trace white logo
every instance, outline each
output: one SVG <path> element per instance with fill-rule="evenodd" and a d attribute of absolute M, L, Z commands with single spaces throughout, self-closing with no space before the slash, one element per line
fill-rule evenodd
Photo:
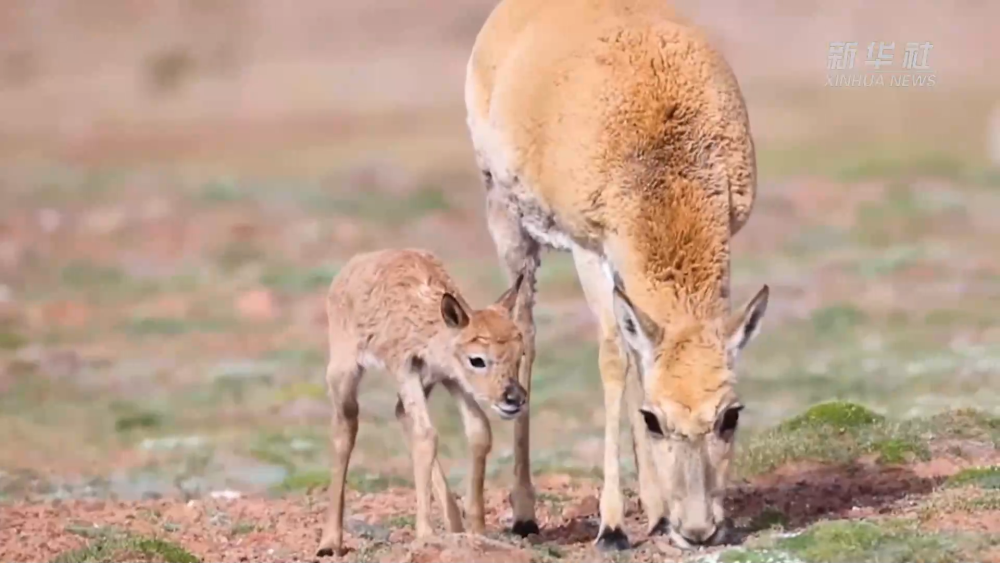
<path fill-rule="evenodd" d="M 936 83 L 936 76 L 928 63 L 928 55 L 933 46 L 932 42 L 906 42 L 901 64 L 894 60 L 896 41 L 871 41 L 866 46 L 864 66 L 856 69 L 855 64 L 858 42 L 854 41 L 846 42 L 829 42 L 827 65 L 826 87 L 933 87 Z"/>

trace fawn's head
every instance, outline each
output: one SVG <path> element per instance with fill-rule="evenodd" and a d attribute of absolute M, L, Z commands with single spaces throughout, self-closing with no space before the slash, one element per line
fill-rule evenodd
<path fill-rule="evenodd" d="M 769 291 L 766 285 L 741 309 L 731 316 L 703 321 L 679 321 L 666 326 L 653 320 L 629 300 L 616 282 L 614 306 L 620 333 L 643 382 L 645 398 L 640 411 L 646 427 L 635 431 L 645 431 L 650 438 L 653 461 L 669 515 L 671 538 L 681 547 L 720 543 L 727 532 L 723 498 L 741 406 L 734 389 L 734 368 L 739 353 L 758 333 L 767 304 Z"/>
<path fill-rule="evenodd" d="M 446 326 L 455 333 L 450 341 L 450 362 L 453 374 L 457 375 L 463 387 L 478 400 L 489 404 L 504 419 L 516 418 L 523 411 L 528 399 L 527 392 L 518 382 L 519 367 L 524 351 L 522 335 L 512 318 L 523 276 L 519 276 L 513 285 L 494 303 L 485 309 L 475 310 L 467 309 L 459 299 L 447 292 L 442 296 L 441 313 Z"/>

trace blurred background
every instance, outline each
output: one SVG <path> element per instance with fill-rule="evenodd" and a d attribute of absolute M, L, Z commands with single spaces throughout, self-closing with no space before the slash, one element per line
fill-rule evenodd
<path fill-rule="evenodd" d="M 323 376 L 326 357 L 324 291 L 341 264 L 355 252 L 386 246 L 422 246 L 440 254 L 475 304 L 493 300 L 506 286 L 483 220 L 483 196 L 464 122 L 463 70 L 476 34 L 495 2 L 488 0 L 297 0 L 5 0 L 0 8 L 0 437 L 0 496 L 117 494 L 127 498 L 222 488 L 296 490 L 326 482 L 328 409 Z M 986 1 L 718 0 L 677 2 L 684 14 L 703 26 L 731 63 L 745 94 L 757 148 L 760 196 L 753 216 L 734 244 L 733 295 L 740 302 L 768 282 L 773 293 L 764 330 L 743 356 L 740 383 L 751 433 L 826 398 L 852 399 L 901 418 L 969 405 L 1000 413 L 1000 221 L 1000 4 Z M 546 254 L 541 272 L 539 351 L 533 385 L 533 465 L 536 470 L 600 474 L 603 418 L 593 325 L 568 255 Z M 394 388 L 386 375 L 373 371 L 363 384 L 361 435 L 350 473 L 353 486 L 373 490 L 410 479 L 408 455 L 393 414 Z M 464 441 L 458 414 L 443 392 L 432 397 L 449 473 L 463 476 Z M 925 62 L 934 85 L 896 82 L 907 42 L 932 43 Z M 512 474 L 511 425 L 497 422 L 489 476 L 508 483 Z M 894 43 L 893 64 L 879 85 L 866 60 L 869 43 Z M 854 70 L 830 69 L 830 42 L 858 42 Z M 833 86 L 842 75 L 860 77 L 855 85 Z"/>

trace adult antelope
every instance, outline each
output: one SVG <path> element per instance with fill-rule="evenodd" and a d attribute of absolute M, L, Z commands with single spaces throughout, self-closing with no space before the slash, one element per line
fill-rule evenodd
<path fill-rule="evenodd" d="M 731 314 L 729 281 L 730 239 L 748 220 L 756 194 L 755 150 L 742 95 L 731 69 L 698 29 L 681 19 L 664 0 L 501 0 L 479 33 L 468 63 L 465 93 L 468 126 L 486 189 L 488 226 L 509 279 L 524 274 L 514 317 L 526 341 L 518 380 L 529 391 L 535 349 L 533 309 L 541 247 L 571 251 L 587 302 L 600 322 L 599 363 L 605 398 L 604 482 L 600 502 L 601 523 L 596 542 L 599 548 L 627 549 L 619 468 L 619 434 L 622 396 L 626 397 L 643 505 L 650 532 L 667 532 L 680 547 L 721 542 L 726 530 L 722 496 L 741 405 L 734 390 L 734 363 L 740 351 L 757 333 L 769 298 L 766 284 L 737 314 Z M 511 495 L 515 534 L 537 533 L 529 457 L 529 417 L 524 415 L 515 422 L 515 485 Z"/>

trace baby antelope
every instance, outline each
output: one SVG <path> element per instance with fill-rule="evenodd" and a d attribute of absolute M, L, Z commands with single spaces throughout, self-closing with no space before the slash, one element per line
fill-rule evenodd
<path fill-rule="evenodd" d="M 409 437 L 416 494 L 416 537 L 424 537 L 433 533 L 430 517 L 431 488 L 440 505 L 449 532 L 463 532 L 462 516 L 437 459 L 437 435 L 430 419 L 426 399 L 439 381 L 458 402 L 471 452 L 471 468 L 466 510 L 473 533 L 482 533 L 485 527 L 483 490 L 486 459 L 493 443 L 489 421 L 477 401 L 487 403 L 504 419 L 513 419 L 526 410 L 528 395 L 516 379 L 523 354 L 523 337 L 511 317 L 521 283 L 520 277 L 495 303 L 483 310 L 471 309 L 442 264 L 431 252 L 415 249 L 390 249 L 355 255 L 331 283 L 327 301 L 329 342 L 328 393 L 332 403 L 331 439 L 332 457 L 329 512 L 317 556 L 342 555 L 345 480 L 358 429 L 358 384 L 367 368 L 379 367 L 396 375 L 399 387 L 395 413 Z"/>

